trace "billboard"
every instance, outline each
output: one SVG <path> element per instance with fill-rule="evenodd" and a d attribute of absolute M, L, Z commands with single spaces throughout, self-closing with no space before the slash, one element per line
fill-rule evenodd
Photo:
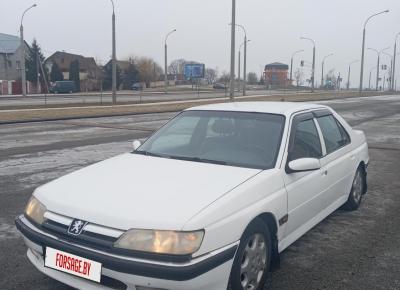
<path fill-rule="evenodd" d="M 205 70 L 205 65 L 196 63 L 197 64 L 190 63 L 188 63 L 184 65 L 184 75 L 186 80 L 188 80 L 204 78 Z"/>

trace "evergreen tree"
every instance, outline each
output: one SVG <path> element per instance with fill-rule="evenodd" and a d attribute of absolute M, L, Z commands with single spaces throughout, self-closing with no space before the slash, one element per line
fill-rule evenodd
<path fill-rule="evenodd" d="M 51 82 L 62 81 L 64 80 L 64 78 L 63 74 L 60 69 L 57 63 L 53 63 L 51 68 L 50 77 Z"/>
<path fill-rule="evenodd" d="M 28 54 L 26 60 L 26 78 L 27 80 L 36 84 L 37 80 L 38 72 L 40 76 L 40 81 L 43 88 L 44 84 L 45 86 L 44 77 L 48 80 L 48 72 L 46 68 L 43 64 L 44 60 L 44 56 L 39 45 L 36 40 L 35 38 L 28 52 Z M 44 73 L 45 74 L 43 77 L 41 66 L 43 67 Z"/>
<path fill-rule="evenodd" d="M 70 63 L 69 74 L 69 79 L 70 81 L 74 81 L 77 91 L 80 91 L 80 74 L 79 76 L 80 69 L 79 60 L 75 60 Z"/>

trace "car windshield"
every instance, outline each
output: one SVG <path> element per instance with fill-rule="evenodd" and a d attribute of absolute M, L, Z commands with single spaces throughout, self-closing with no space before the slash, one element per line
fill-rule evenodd
<path fill-rule="evenodd" d="M 261 169 L 269 169 L 274 167 L 280 146 L 285 119 L 283 115 L 261 113 L 214 111 L 186 111 L 181 113 L 154 134 L 134 153 L 159 157 L 225 165 Z"/>

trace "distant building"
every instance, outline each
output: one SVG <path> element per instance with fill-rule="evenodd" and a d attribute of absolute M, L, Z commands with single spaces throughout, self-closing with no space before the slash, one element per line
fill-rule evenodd
<path fill-rule="evenodd" d="M 20 38 L 16 36 L 0 33 L 0 95 L 11 94 L 21 94 L 20 68 L 21 64 L 21 49 Z M 28 52 L 29 50 L 29 46 L 25 43 L 25 51 Z M 29 87 L 28 90 L 29 93 Z"/>
<path fill-rule="evenodd" d="M 277 62 L 273 62 L 275 63 L 267 64 L 265 67 L 264 74 L 265 84 L 274 87 L 286 87 L 289 83 L 288 78 L 288 74 L 289 66 L 285 64 Z"/>
<path fill-rule="evenodd" d="M 79 88 L 83 91 L 87 91 L 100 90 L 101 87 L 102 71 L 97 65 L 95 59 L 92 57 L 85 57 L 81 55 L 73 54 L 62 51 L 57 51 L 45 60 L 45 65 L 50 73 L 53 64 L 56 63 L 59 68 L 63 74 L 65 80 L 69 80 L 69 72 L 70 66 L 73 61 L 78 61 L 79 63 L 80 74 L 81 88 Z"/>

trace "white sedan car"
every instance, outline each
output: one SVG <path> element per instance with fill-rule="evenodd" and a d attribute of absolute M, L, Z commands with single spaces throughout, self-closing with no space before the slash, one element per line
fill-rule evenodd
<path fill-rule="evenodd" d="M 228 103 L 196 107 L 183 111 L 161 128 L 141 145 L 139 141 L 134 142 L 134 151 L 90 166 L 67 175 L 36 189 L 23 214 L 15 220 L 28 248 L 27 256 L 38 270 L 59 281 L 79 289 L 192 290 L 254 290 L 263 288 L 272 262 L 277 260 L 281 252 L 314 226 L 341 206 L 351 210 L 357 209 L 367 189 L 368 146 L 363 132 L 353 129 L 335 112 L 326 106 L 300 103 L 249 102 L 245 103 Z"/>

